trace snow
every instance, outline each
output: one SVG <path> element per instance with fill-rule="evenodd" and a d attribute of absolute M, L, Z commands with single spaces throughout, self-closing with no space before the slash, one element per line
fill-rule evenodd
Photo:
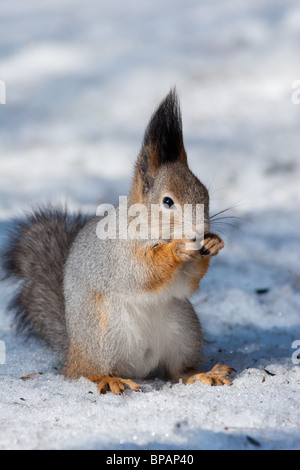
<path fill-rule="evenodd" d="M 293 341 L 300 340 L 299 310 L 300 300 L 299 176 L 300 106 L 292 102 L 293 82 L 300 79 L 299 55 L 300 9 L 297 0 L 267 0 L 260 2 L 229 0 L 215 3 L 205 0 L 128 1 L 30 0 L 24 1 L 1 2 L 0 79 L 6 82 L 6 104 L 0 107 L 0 242 L 5 237 L 10 218 L 21 214 L 38 201 L 67 202 L 71 210 L 79 208 L 94 213 L 99 202 L 113 202 L 126 193 L 146 123 L 154 108 L 175 84 L 181 99 L 185 140 L 191 168 L 210 189 L 213 213 L 228 207 L 236 219 L 226 219 L 214 229 L 223 236 L 226 246 L 216 259 L 193 300 L 206 333 L 204 370 L 220 361 L 235 368 L 237 374 L 231 387 L 211 387 L 198 383 L 187 386 L 159 380 L 141 382 L 142 392 L 126 391 L 123 396 L 98 395 L 95 385 L 85 379 L 72 381 L 60 376 L 55 355 L 36 340 L 16 335 L 6 308 L 13 286 L 4 283 L 0 287 L 0 344 L 5 346 L 5 364 L 0 364 L 0 449 L 300 449 L 300 367 Z M 36 372 L 42 372 L 23 381 L 20 377 Z"/>

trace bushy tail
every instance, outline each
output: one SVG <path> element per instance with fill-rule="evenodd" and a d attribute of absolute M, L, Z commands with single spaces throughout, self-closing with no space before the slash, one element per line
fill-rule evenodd
<path fill-rule="evenodd" d="M 18 330 L 26 330 L 43 338 L 56 351 L 64 353 L 67 346 L 67 336 L 64 306 L 63 285 L 63 270 L 71 246 L 80 229 L 86 224 L 88 218 L 81 215 L 68 215 L 64 210 L 48 209 L 39 209 L 23 220 L 15 221 L 2 256 L 2 266 L 5 278 L 14 278 L 18 281 L 18 288 L 9 305 L 9 309 L 14 312 Z"/>

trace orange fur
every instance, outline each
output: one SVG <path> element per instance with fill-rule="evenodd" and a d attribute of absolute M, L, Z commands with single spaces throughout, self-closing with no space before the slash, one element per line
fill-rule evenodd
<path fill-rule="evenodd" d="M 176 256 L 175 246 L 178 241 L 174 240 L 170 243 L 162 243 L 155 247 L 146 249 L 142 248 L 138 251 L 138 256 L 142 262 L 147 264 L 148 277 L 145 285 L 145 289 L 153 292 L 158 291 L 167 286 L 173 279 L 175 274 L 183 262 Z"/>
<path fill-rule="evenodd" d="M 99 317 L 99 322 L 102 333 L 105 334 L 105 333 L 107 329 L 107 314 L 105 306 L 105 300 L 106 302 L 105 296 L 99 293 L 95 292 L 94 292 L 92 296 L 93 305 L 93 309 L 98 319 Z"/>
<path fill-rule="evenodd" d="M 162 243 L 154 247 L 145 249 L 141 247 L 138 252 L 138 257 L 142 262 L 147 263 L 147 268 L 148 276 L 145 288 L 153 292 L 161 290 L 171 283 L 181 266 L 186 262 L 192 262 L 195 268 L 195 272 L 192 276 L 190 282 L 193 293 L 198 289 L 200 281 L 206 273 L 209 267 L 210 257 L 201 259 L 198 252 L 185 251 L 185 247 L 186 240 L 173 239 L 171 243 Z"/>
<path fill-rule="evenodd" d="M 195 268 L 195 273 L 191 279 L 190 281 L 192 292 L 195 292 L 199 287 L 200 280 L 204 277 L 209 267 L 210 259 L 211 258 L 205 258 L 203 259 L 199 259 L 195 261 L 195 265 L 196 269 Z"/>
<path fill-rule="evenodd" d="M 62 371 L 65 376 L 72 378 L 79 378 L 88 375 L 92 373 L 93 367 L 85 358 L 85 355 L 81 348 L 79 348 L 73 345 L 70 345 L 68 351 L 67 359 Z"/>
<path fill-rule="evenodd" d="M 63 369 L 63 374 L 69 377 L 80 378 L 78 377 L 91 375 L 93 371 L 101 369 L 101 364 L 96 365 L 92 363 L 86 359 L 84 350 L 78 347 L 71 343 L 68 350 L 67 360 Z M 93 292 L 91 296 L 90 311 L 94 316 L 95 322 L 95 328 L 97 324 L 98 324 L 103 335 L 107 332 L 107 323 L 106 300 L 105 296 L 97 292 Z"/>

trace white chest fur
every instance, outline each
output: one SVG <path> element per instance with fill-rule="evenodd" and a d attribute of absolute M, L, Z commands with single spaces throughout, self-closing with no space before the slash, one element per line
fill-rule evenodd
<path fill-rule="evenodd" d="M 151 371 L 161 367 L 165 368 L 172 375 L 181 370 L 183 365 L 196 358 L 199 350 L 200 334 L 197 330 L 198 324 L 195 320 L 195 315 L 190 305 L 187 301 L 164 295 L 143 295 L 133 299 L 119 299 L 119 308 L 122 312 L 118 325 L 118 354 L 117 367 L 118 373 L 134 378 L 147 376 Z"/>

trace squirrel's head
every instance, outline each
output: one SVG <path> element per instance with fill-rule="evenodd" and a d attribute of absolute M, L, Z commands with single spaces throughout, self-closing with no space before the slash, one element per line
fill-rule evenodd
<path fill-rule="evenodd" d="M 158 205 L 165 211 L 172 211 L 172 216 L 176 218 L 179 208 L 182 209 L 186 205 L 193 205 L 193 224 L 196 224 L 194 207 L 201 205 L 204 210 L 204 232 L 209 231 L 209 196 L 206 188 L 188 167 L 187 157 L 183 141 L 181 113 L 176 91 L 171 90 L 152 116 L 146 129 L 141 150 L 136 161 L 133 180 L 129 196 L 130 204 L 142 204 L 148 207 L 153 204 Z"/>

